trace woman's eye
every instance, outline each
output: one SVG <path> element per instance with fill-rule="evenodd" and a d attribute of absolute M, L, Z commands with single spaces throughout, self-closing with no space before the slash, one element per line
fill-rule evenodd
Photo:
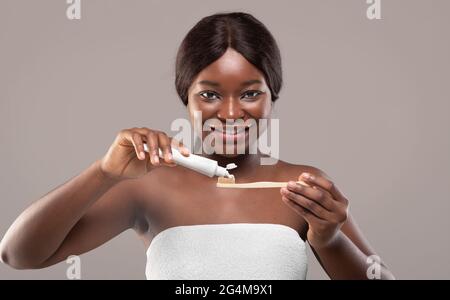
<path fill-rule="evenodd" d="M 250 99 L 250 100 L 255 98 L 261 94 L 263 92 L 257 91 L 248 91 L 244 93 L 242 97 L 244 99 Z"/>
<path fill-rule="evenodd" d="M 199 93 L 199 95 L 208 100 L 214 100 L 219 99 L 218 95 L 215 93 L 206 91 L 204 92 Z"/>

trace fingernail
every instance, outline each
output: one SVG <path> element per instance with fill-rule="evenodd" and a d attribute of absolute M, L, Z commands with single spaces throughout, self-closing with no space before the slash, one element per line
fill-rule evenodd
<path fill-rule="evenodd" d="M 312 176 L 308 173 L 303 173 L 303 177 L 307 179 L 310 179 L 311 177 Z"/>
<path fill-rule="evenodd" d="M 290 187 L 295 187 L 296 184 L 294 183 L 296 182 L 290 181 L 288 183 L 289 188 Z"/>
<path fill-rule="evenodd" d="M 155 163 L 159 163 L 159 157 L 156 155 L 154 155 L 154 159 Z"/>
<path fill-rule="evenodd" d="M 168 152 L 167 157 L 170 161 L 171 160 L 173 156 L 171 155 L 173 154 L 169 153 Z"/>
<path fill-rule="evenodd" d="M 142 150 L 140 153 L 141 158 L 144 159 L 145 159 L 145 154 Z"/>

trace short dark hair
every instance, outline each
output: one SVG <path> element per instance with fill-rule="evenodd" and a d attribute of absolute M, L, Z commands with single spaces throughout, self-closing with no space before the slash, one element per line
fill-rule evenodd
<path fill-rule="evenodd" d="M 198 74 L 202 70 L 222 56 L 228 48 L 232 48 L 241 54 L 252 64 L 262 72 L 271 91 L 272 101 L 278 100 L 278 95 L 282 85 L 282 78 L 281 57 L 279 49 L 274 38 L 264 24 L 248 13 L 238 12 L 220 13 L 205 17 L 198 22 L 187 34 L 179 47 L 176 59 L 176 70 L 175 83 L 177 92 L 183 103 L 187 106 L 188 100 L 188 91 L 194 79 Z"/>

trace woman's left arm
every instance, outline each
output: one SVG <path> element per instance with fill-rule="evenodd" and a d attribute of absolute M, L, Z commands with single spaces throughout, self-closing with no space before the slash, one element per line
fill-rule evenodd
<path fill-rule="evenodd" d="M 349 202 L 332 181 L 325 173 L 317 169 L 314 173 L 304 173 L 298 178 L 311 186 L 309 187 L 297 184 L 293 181 L 289 182 L 286 188 L 280 190 L 284 202 L 306 220 L 308 227 L 307 239 L 317 259 L 331 279 L 395 279 L 393 275 L 372 249 L 349 212 Z"/>

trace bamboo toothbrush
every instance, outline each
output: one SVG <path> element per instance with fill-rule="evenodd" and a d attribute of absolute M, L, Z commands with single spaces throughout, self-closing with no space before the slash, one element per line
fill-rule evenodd
<path fill-rule="evenodd" d="M 278 188 L 285 187 L 287 186 L 287 182 L 277 182 L 263 181 L 259 182 L 243 183 L 235 183 L 235 179 L 233 175 L 231 178 L 223 177 L 218 177 L 218 181 L 216 185 L 217 187 L 222 188 Z M 298 184 L 309 187 L 311 185 L 309 185 L 303 181 L 297 181 Z"/>

